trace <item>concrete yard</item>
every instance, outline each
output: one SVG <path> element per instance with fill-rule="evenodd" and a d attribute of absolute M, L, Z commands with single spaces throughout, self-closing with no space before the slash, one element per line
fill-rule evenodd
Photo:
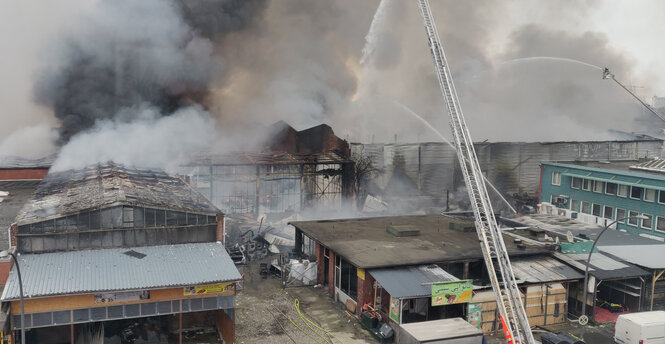
<path fill-rule="evenodd" d="M 326 343 L 322 338 L 314 335 L 301 319 L 294 306 L 295 299 L 299 299 L 301 313 L 316 324 L 332 333 L 337 339 L 331 337 L 318 330 L 330 343 L 338 343 L 342 342 L 346 344 L 359 343 L 378 343 L 369 333 L 363 329 L 355 317 L 348 316 L 341 305 L 334 302 L 327 294 L 325 289 L 312 287 L 287 287 L 284 291 L 281 287 L 279 278 L 270 276 L 264 280 L 259 274 L 259 262 L 255 261 L 241 268 L 244 275 L 243 290 L 237 294 L 236 303 L 236 337 L 237 343 L 276 343 L 280 344 L 293 343 Z M 289 319 L 295 322 L 298 326 L 316 339 L 315 341 L 297 328 Z"/>

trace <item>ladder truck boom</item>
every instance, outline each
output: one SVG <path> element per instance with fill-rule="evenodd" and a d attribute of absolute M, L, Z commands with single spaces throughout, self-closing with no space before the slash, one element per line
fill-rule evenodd
<path fill-rule="evenodd" d="M 520 297 L 520 292 L 516 282 L 502 234 L 495 219 L 492 207 L 470 134 L 465 122 L 450 70 L 443 50 L 433 18 L 428 0 L 418 0 L 420 12 L 425 28 L 440 88 L 450 116 L 450 123 L 458 157 L 473 210 L 476 228 L 492 287 L 495 293 L 498 308 L 504 324 L 504 331 L 509 342 L 531 344 L 536 343 L 530 328 L 525 310 Z"/>

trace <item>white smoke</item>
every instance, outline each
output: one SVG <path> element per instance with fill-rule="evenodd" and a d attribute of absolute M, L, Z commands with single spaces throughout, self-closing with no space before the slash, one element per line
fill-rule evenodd
<path fill-rule="evenodd" d="M 172 172 L 181 164 L 186 163 L 190 152 L 198 150 L 206 150 L 213 145 L 218 138 L 218 133 L 215 126 L 215 120 L 198 106 L 191 106 L 177 111 L 166 118 L 153 107 L 145 107 L 126 109 L 121 112 L 117 120 L 99 120 L 93 128 L 75 136 L 62 148 L 58 157 L 50 171 L 55 171 L 82 168 L 89 165 L 108 161 L 112 161 L 129 166 L 151 168 L 161 168 Z M 130 115 L 134 120 L 123 121 L 126 115 Z"/>

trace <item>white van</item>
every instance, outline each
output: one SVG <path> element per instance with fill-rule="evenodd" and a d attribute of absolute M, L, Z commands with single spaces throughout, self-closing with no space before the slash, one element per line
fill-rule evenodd
<path fill-rule="evenodd" d="M 650 312 L 644 312 L 619 315 L 616 323 L 614 339 L 616 343 L 627 344 L 665 344 L 665 311 L 652 311 Z"/>

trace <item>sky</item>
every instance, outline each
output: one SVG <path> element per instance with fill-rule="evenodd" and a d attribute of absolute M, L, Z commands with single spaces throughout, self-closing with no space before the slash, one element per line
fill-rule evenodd
<path fill-rule="evenodd" d="M 649 102 L 654 95 L 665 96 L 665 49 L 663 45 L 665 2 L 657 0 L 628 1 L 610 0 L 561 1 L 527 0 L 457 2 L 448 0 L 432 0 L 433 10 L 472 135 L 477 141 L 535 141 L 614 138 L 608 129 L 654 134 L 651 120 L 628 95 L 607 81 L 600 80 L 600 71 L 574 64 L 540 60 L 505 63 L 510 60 L 536 56 L 560 56 L 610 68 L 623 81 Z M 389 0 L 385 12 L 375 25 L 373 55 L 360 63 L 379 0 L 340 0 L 321 4 L 300 0 L 258 0 L 249 24 L 212 39 L 214 64 L 208 94 L 197 108 L 211 116 L 222 130 L 254 123 L 268 124 L 284 119 L 299 130 L 322 122 L 330 124 L 339 136 L 355 141 L 392 141 L 397 134 L 399 142 L 436 141 L 438 137 L 394 103 L 404 104 L 447 135 L 447 123 L 415 1 Z M 69 41 L 92 37 L 107 26 L 111 30 L 122 22 L 91 15 L 103 0 L 65 0 L 50 2 L 0 0 L 0 43 L 4 47 L 0 60 L 0 155 L 44 156 L 67 142 L 62 141 L 61 119 L 36 90 L 52 87 L 45 75 L 53 75 L 73 61 L 62 60 Z M 124 128 L 128 110 L 123 108 L 121 124 L 114 113 L 106 122 L 92 127 L 93 132 L 101 132 L 103 128 Z M 178 111 L 156 115 L 153 106 L 149 117 L 157 121 Z M 128 116 L 145 125 L 145 115 L 138 113 Z M 98 140 L 87 132 L 84 143 Z M 106 133 L 102 137 L 123 137 Z"/>

